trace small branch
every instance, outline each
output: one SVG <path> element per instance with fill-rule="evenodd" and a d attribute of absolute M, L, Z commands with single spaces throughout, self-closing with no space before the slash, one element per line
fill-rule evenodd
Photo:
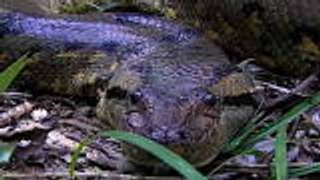
<path fill-rule="evenodd" d="M 284 101 L 291 97 L 293 95 L 305 96 L 307 95 L 300 93 L 309 87 L 312 83 L 318 79 L 316 75 L 317 74 L 313 74 L 311 75 L 300 83 L 299 85 L 292 89 L 291 90 L 286 88 L 282 87 L 267 83 L 263 83 L 270 88 L 274 89 L 280 92 L 285 93 L 285 95 L 279 97 L 270 102 L 265 106 L 270 107 L 272 107 L 279 103 Z"/>
<path fill-rule="evenodd" d="M 17 92 L 2 92 L 4 93 L 0 93 L 0 98 L 1 96 L 4 97 L 11 97 L 9 98 L 17 97 L 28 98 L 32 97 L 32 95 L 27 93 Z"/>
<path fill-rule="evenodd" d="M 29 179 L 36 179 L 41 178 L 39 179 L 50 178 L 54 178 L 71 179 L 68 172 L 57 172 L 37 173 L 24 174 L 22 173 L 6 173 L 2 172 L 4 173 L 0 176 L 1 177 L 5 179 L 20 179 L 24 178 Z M 129 175 L 120 174 L 112 173 L 114 172 L 102 171 L 97 172 L 91 171 L 93 172 L 79 172 L 75 173 L 75 179 L 81 178 L 92 178 L 97 179 L 95 178 L 110 179 L 127 179 L 125 180 L 141 179 L 141 177 Z M 162 177 L 154 176 L 156 177 L 149 176 L 145 176 L 147 177 L 143 177 L 143 179 L 152 180 L 158 180 L 156 179 L 163 180 L 168 180 L 166 179 L 173 180 L 179 180 L 183 178 L 175 177 Z"/>
<path fill-rule="evenodd" d="M 237 165 L 227 164 L 229 165 L 225 165 L 221 170 L 223 172 L 232 172 L 258 174 L 269 174 L 271 166 L 267 164 L 261 164 L 245 165 Z M 300 168 L 310 166 L 313 164 L 311 163 L 291 163 L 287 166 L 290 168 Z"/>

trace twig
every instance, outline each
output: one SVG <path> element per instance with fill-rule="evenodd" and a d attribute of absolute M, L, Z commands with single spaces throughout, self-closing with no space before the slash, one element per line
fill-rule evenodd
<path fill-rule="evenodd" d="M 101 131 L 101 129 L 95 126 L 88 124 L 84 122 L 81 122 L 76 119 L 66 119 L 58 121 L 62 124 L 73 126 L 82 130 L 83 130 L 96 133 L 97 132 Z"/>
<path fill-rule="evenodd" d="M 293 122 L 291 130 L 288 134 L 289 139 L 293 139 L 295 134 L 296 134 L 297 131 L 301 123 L 301 121 L 302 120 L 298 119 L 297 120 Z"/>
<path fill-rule="evenodd" d="M 0 93 L 0 96 L 7 97 L 11 97 L 9 98 L 15 97 L 19 97 L 28 98 L 32 97 L 32 95 L 27 93 L 17 92 L 2 92 L 4 93 Z"/>
<path fill-rule="evenodd" d="M 271 166 L 268 164 L 259 164 L 245 165 L 241 165 L 227 164 L 229 165 L 225 165 L 221 170 L 221 172 L 232 172 L 245 173 L 262 174 L 269 174 Z M 292 169 L 295 168 L 300 168 L 305 167 L 313 165 L 309 163 L 302 163 L 298 162 L 300 163 L 291 163 L 287 166 Z"/>
<path fill-rule="evenodd" d="M 312 82 L 316 81 L 318 79 L 316 74 L 313 74 L 311 75 L 300 83 L 299 85 L 292 89 L 291 90 L 286 88 L 270 84 L 266 83 L 263 84 L 265 84 L 269 87 L 273 89 L 277 90 L 280 92 L 285 93 L 285 95 L 279 97 L 268 103 L 267 103 L 266 107 L 272 107 L 281 102 L 282 102 L 287 99 L 293 95 L 305 96 L 305 94 L 300 93 L 305 90 L 307 88 L 312 84 Z"/>
<path fill-rule="evenodd" d="M 68 172 L 46 172 L 44 173 L 31 173 L 27 174 L 21 173 L 4 173 L 0 176 L 4 178 L 4 179 L 8 178 L 9 179 L 13 178 L 14 179 L 20 179 L 24 178 L 29 179 L 33 179 L 42 178 L 40 179 L 49 178 L 57 178 L 68 179 L 72 178 L 70 177 Z M 79 172 L 75 173 L 76 180 L 78 178 L 93 178 L 114 179 L 121 179 L 128 180 L 141 179 L 141 177 L 135 176 L 130 175 L 118 174 L 108 171 L 102 171 L 96 172 L 93 171 L 89 172 Z M 156 177 L 149 176 L 145 176 L 147 177 L 143 177 L 143 179 L 152 180 L 158 180 L 156 179 L 164 180 L 168 180 L 166 179 L 173 180 L 180 180 L 183 178 L 175 177 L 160 177 L 154 176 Z"/>

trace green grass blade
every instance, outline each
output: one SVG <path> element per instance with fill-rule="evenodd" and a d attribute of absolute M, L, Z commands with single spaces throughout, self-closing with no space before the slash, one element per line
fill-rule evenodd
<path fill-rule="evenodd" d="M 289 177 L 291 178 L 295 178 L 301 176 L 307 175 L 313 173 L 317 173 L 315 172 L 319 173 L 320 171 L 320 163 L 316 163 L 306 166 L 297 168 L 293 168 L 289 169 Z"/>
<path fill-rule="evenodd" d="M 27 62 L 27 58 L 28 54 L 25 54 L 15 62 L 2 72 L 0 74 L 0 93 L 4 92 L 9 87 L 12 82 L 18 75 L 23 68 L 24 68 L 28 61 Z"/>
<path fill-rule="evenodd" d="M 224 152 L 233 153 L 239 146 L 240 145 L 247 140 L 248 137 L 255 131 L 257 127 L 256 126 L 256 122 L 265 114 L 262 112 L 249 121 L 247 125 L 239 132 L 239 136 L 238 136 L 233 139 L 228 143 L 226 145 L 223 149 Z"/>
<path fill-rule="evenodd" d="M 204 180 L 208 179 L 194 168 L 194 167 L 179 156 L 172 152 L 168 149 L 163 146 L 152 141 L 139 135 L 131 133 L 120 131 L 107 131 L 99 134 L 97 136 L 107 137 L 111 137 L 131 144 L 135 145 L 144 150 L 145 150 L 154 155 L 169 165 L 184 176 L 186 179 L 195 180 Z M 83 148 L 89 141 L 85 140 L 79 146 L 75 152 L 73 156 L 72 161 L 69 167 L 69 172 L 73 178 L 76 161 L 80 153 Z"/>
<path fill-rule="evenodd" d="M 240 137 L 237 138 L 224 148 L 225 152 L 230 152 L 236 155 L 233 157 L 239 156 L 250 153 L 256 150 L 251 146 L 260 140 L 273 133 L 285 126 L 293 119 L 301 114 L 307 110 L 320 103 L 320 90 L 312 97 L 303 101 L 286 113 L 281 117 L 274 123 L 263 129 L 263 131 L 259 133 L 253 134 L 248 135 L 248 133 L 252 133 L 256 127 L 255 125 L 251 125 L 245 128 L 249 132 L 240 133 Z M 316 171 L 320 171 L 320 163 L 318 166 L 310 167 L 306 168 L 306 171 L 310 171 L 312 172 Z M 209 176 L 221 169 L 223 165 L 221 165 L 210 172 Z M 304 174 L 303 169 L 296 169 L 295 174 Z M 289 176 L 292 177 L 291 170 Z M 283 167 L 285 165 L 280 165 Z"/>
<path fill-rule="evenodd" d="M 89 139 L 84 139 L 84 140 L 80 142 L 74 153 L 72 155 L 71 161 L 69 166 L 68 168 L 70 177 L 73 179 L 75 178 L 75 169 L 77 161 L 79 158 L 80 154 L 85 146 L 87 146 L 91 141 L 91 139 L 87 138 Z"/>
<path fill-rule="evenodd" d="M 300 103 L 294 107 L 289 111 L 282 116 L 274 123 L 265 128 L 261 131 L 259 133 L 248 135 L 248 133 L 240 134 L 240 137 L 236 138 L 235 141 L 231 141 L 231 145 L 227 145 L 225 149 L 224 150 L 231 153 L 237 155 L 235 156 L 242 155 L 255 151 L 252 147 L 252 145 L 269 135 L 275 132 L 280 128 L 287 125 L 290 121 L 304 112 L 309 109 L 318 104 L 320 104 L 320 91 L 319 91 L 311 98 L 305 100 Z M 250 125 L 247 130 L 251 133 L 254 131 L 255 127 Z M 212 172 L 214 172 L 218 171 L 221 167 L 217 168 Z M 214 173 L 209 173 L 212 174 Z"/>
<path fill-rule="evenodd" d="M 129 143 L 138 146 L 138 147 L 147 151 L 160 159 L 169 165 L 188 179 L 197 180 L 206 180 L 207 178 L 197 171 L 194 167 L 179 156 L 163 146 L 152 141 L 146 138 L 136 134 L 126 132 L 116 131 L 110 131 L 99 134 L 102 135 L 100 136 L 110 137 Z"/>
<path fill-rule="evenodd" d="M 275 146 L 275 158 L 274 162 L 275 168 L 275 175 L 277 180 L 284 180 L 288 179 L 288 169 L 287 152 L 287 148 L 286 144 L 287 140 L 287 131 L 286 133 L 287 126 L 284 126 L 278 130 L 276 137 Z"/>
<path fill-rule="evenodd" d="M 318 92 L 311 98 L 309 98 L 305 100 L 298 104 L 278 119 L 277 122 L 273 123 L 267 127 L 261 130 L 260 133 L 256 134 L 249 139 L 248 139 L 246 143 L 243 144 L 243 147 L 248 147 L 254 144 L 265 137 L 274 133 L 279 129 L 291 122 L 292 120 L 314 106 L 320 103 L 320 92 Z"/>
<path fill-rule="evenodd" d="M 0 93 L 1 93 L 7 90 L 7 89 L 12 82 L 17 76 L 22 69 L 24 68 L 27 63 L 27 54 L 26 54 L 23 56 L 7 68 L 2 72 L 0 74 Z M 15 148 L 15 146 L 9 144 L 3 143 L 0 142 L 0 163 L 4 163 L 8 162 Z"/>
<path fill-rule="evenodd" d="M 6 143 L 0 142 L 0 164 L 1 164 L 9 162 L 10 158 L 12 155 L 15 148 L 15 145 L 10 144 Z"/>

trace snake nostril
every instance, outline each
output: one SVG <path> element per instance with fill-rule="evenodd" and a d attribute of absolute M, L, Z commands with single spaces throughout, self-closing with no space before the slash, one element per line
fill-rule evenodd
<path fill-rule="evenodd" d="M 129 115 L 128 119 L 128 123 L 130 127 L 135 128 L 140 128 L 144 126 L 145 126 L 145 118 L 138 112 L 131 112 Z"/>
<path fill-rule="evenodd" d="M 163 130 L 159 129 L 155 129 L 157 130 L 152 130 L 151 134 L 150 135 L 151 137 L 150 138 L 154 140 L 158 141 L 162 143 L 167 142 L 165 141 L 166 137 L 166 134 Z"/>
<path fill-rule="evenodd" d="M 184 134 L 182 131 L 176 130 L 172 130 L 168 131 L 167 135 L 168 139 L 172 142 L 178 142 L 183 140 Z"/>

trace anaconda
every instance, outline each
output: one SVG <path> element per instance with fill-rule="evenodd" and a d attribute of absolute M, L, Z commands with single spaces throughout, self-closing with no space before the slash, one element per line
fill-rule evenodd
<path fill-rule="evenodd" d="M 221 150 L 223 146 L 248 119 L 253 110 L 253 104 L 234 100 L 250 92 L 253 85 L 250 80 L 238 68 L 231 64 L 222 50 L 208 40 L 201 34 L 189 27 L 157 17 L 134 14 L 118 14 L 52 17 L 29 15 L 13 12 L 0 14 L 0 29 L 1 39 L 0 50 L 14 57 L 25 52 L 37 52 L 22 78 L 25 85 L 32 85 L 33 89 L 40 88 L 64 94 L 97 95 L 96 90 L 100 89 L 100 100 L 97 107 L 97 114 L 101 119 L 105 119 L 113 128 L 139 134 L 156 141 L 166 146 L 183 157 L 196 166 L 202 166 L 211 161 Z M 156 160 L 139 150 L 123 145 L 131 161 L 142 164 L 158 164 Z M 68 52 L 76 56 L 60 57 L 61 52 Z"/>

